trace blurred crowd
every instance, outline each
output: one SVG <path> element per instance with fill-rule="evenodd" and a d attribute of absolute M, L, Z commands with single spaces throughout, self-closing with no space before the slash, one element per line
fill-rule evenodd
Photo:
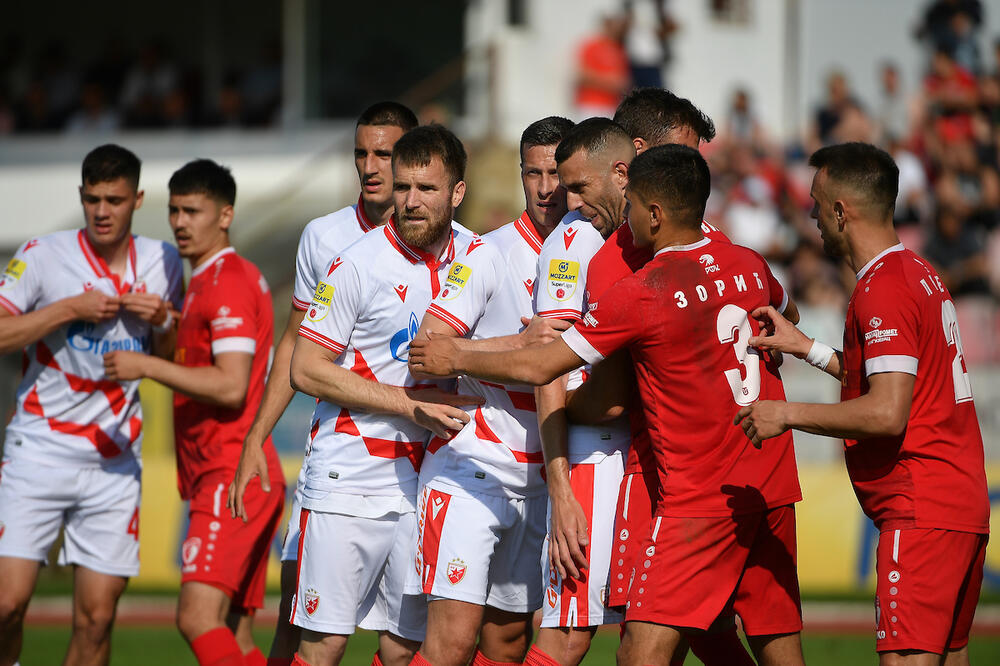
<path fill-rule="evenodd" d="M 277 122 L 281 99 L 281 53 L 277 42 L 264 45 L 254 62 L 243 68 L 210 74 L 174 56 L 163 42 L 151 42 L 132 51 L 119 41 L 109 41 L 93 61 L 83 62 L 71 55 L 63 44 L 54 42 L 34 51 L 27 50 L 24 40 L 16 35 L 8 35 L 0 48 L 0 134 L 42 132 L 97 133 L 126 129 L 159 129 L 183 127 L 269 127 Z"/>

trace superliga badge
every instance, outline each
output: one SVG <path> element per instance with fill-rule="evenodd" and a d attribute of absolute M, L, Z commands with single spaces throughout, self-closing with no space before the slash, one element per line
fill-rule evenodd
<path fill-rule="evenodd" d="M 313 299 L 307 312 L 307 318 L 313 322 L 317 322 L 323 319 L 329 312 L 335 289 L 332 285 L 321 281 L 318 284 L 314 293 Z"/>
<path fill-rule="evenodd" d="M 549 263 L 548 290 L 550 297 L 558 301 L 565 301 L 571 298 L 577 289 L 579 281 L 580 265 L 575 261 L 552 259 Z"/>
<path fill-rule="evenodd" d="M 440 296 L 441 300 L 450 300 L 458 296 L 468 282 L 472 272 L 470 268 L 456 261 L 451 268 Z"/>

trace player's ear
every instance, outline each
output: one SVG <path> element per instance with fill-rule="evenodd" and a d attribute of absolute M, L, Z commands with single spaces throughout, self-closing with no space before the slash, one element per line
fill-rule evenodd
<path fill-rule="evenodd" d="M 635 137 L 632 139 L 637 155 L 641 153 L 649 147 L 645 140 L 640 137 Z"/>
<path fill-rule="evenodd" d="M 452 193 L 452 207 L 457 208 L 463 200 L 466 192 L 466 184 L 464 181 L 460 181 L 454 185 Z"/>
<path fill-rule="evenodd" d="M 227 231 L 231 225 L 234 217 L 234 208 L 231 204 L 227 204 L 220 209 L 220 216 L 219 225 L 220 229 Z"/>
<path fill-rule="evenodd" d="M 653 202 L 649 204 L 649 216 L 650 236 L 655 236 L 658 232 L 664 221 L 664 212 L 659 203 Z"/>
<path fill-rule="evenodd" d="M 618 185 L 623 192 L 628 184 L 628 164 L 623 161 L 617 161 L 613 166 L 613 175 Z"/>
<path fill-rule="evenodd" d="M 844 222 L 846 218 L 846 208 L 845 203 L 841 200 L 835 200 L 833 204 L 833 210 L 835 219 L 836 219 L 839 231 L 843 231 L 844 227 Z"/>
<path fill-rule="evenodd" d="M 136 196 L 135 203 L 132 210 L 138 210 L 142 206 L 144 199 L 144 190 L 137 190 Z"/>

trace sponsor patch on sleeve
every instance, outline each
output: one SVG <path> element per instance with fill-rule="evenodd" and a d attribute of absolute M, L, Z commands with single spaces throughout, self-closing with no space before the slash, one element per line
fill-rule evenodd
<path fill-rule="evenodd" d="M 580 266 L 578 262 L 558 259 L 553 259 L 549 261 L 548 290 L 550 297 L 558 301 L 565 301 L 571 298 L 577 289 L 579 281 Z"/>
<path fill-rule="evenodd" d="M 471 276 L 472 272 L 471 268 L 460 263 L 455 262 L 450 269 L 443 288 L 440 294 L 441 300 L 450 300 L 458 296 L 467 284 Z"/>
<path fill-rule="evenodd" d="M 2 286 L 11 286 L 19 280 L 22 276 L 27 267 L 26 262 L 16 258 L 12 258 L 5 269 L 2 276 Z"/>
<path fill-rule="evenodd" d="M 333 286 L 327 283 L 320 281 L 317 286 L 311 303 L 306 313 L 306 318 L 313 322 L 321 321 L 329 312 L 335 290 Z"/>

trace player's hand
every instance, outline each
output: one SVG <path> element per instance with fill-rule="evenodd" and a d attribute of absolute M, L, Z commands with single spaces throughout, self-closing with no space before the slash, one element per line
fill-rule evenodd
<path fill-rule="evenodd" d="M 162 325 L 168 316 L 167 302 L 158 294 L 128 292 L 121 297 L 121 305 L 124 310 L 155 326 Z"/>
<path fill-rule="evenodd" d="M 749 345 L 758 349 L 770 352 L 774 355 L 783 352 L 789 353 L 798 358 L 804 358 L 808 353 L 813 341 L 804 334 L 794 325 L 786 319 L 772 306 L 759 307 L 751 312 L 751 316 L 759 321 L 763 328 L 763 335 L 753 336 L 747 341 Z"/>
<path fill-rule="evenodd" d="M 550 563 L 564 580 L 568 578 L 582 580 L 582 572 L 587 566 L 586 549 L 589 545 L 589 528 L 583 508 L 572 492 L 568 489 L 563 492 L 550 493 L 550 520 L 549 557 Z"/>
<path fill-rule="evenodd" d="M 560 337 L 561 333 L 570 327 L 571 323 L 562 319 L 552 319 L 544 318 L 536 316 L 531 318 L 521 317 L 522 324 L 526 327 L 520 334 L 522 347 L 546 344 Z"/>
<path fill-rule="evenodd" d="M 93 323 L 97 323 L 113 318 L 118 314 L 121 304 L 120 298 L 110 296 L 96 289 L 91 289 L 71 298 L 70 305 L 75 318 Z"/>
<path fill-rule="evenodd" d="M 409 370 L 414 376 L 435 377 L 451 377 L 458 374 L 454 363 L 459 353 L 459 348 L 452 337 L 437 334 L 428 330 L 428 339 L 417 338 L 411 341 L 409 352 Z"/>
<path fill-rule="evenodd" d="M 244 501 L 246 488 L 255 476 L 259 476 L 263 492 L 271 492 L 267 460 L 262 447 L 254 442 L 247 440 L 243 446 L 239 462 L 233 480 L 229 486 L 227 504 L 233 518 L 240 518 L 245 522 L 249 521 Z"/>
<path fill-rule="evenodd" d="M 787 403 L 783 401 L 759 401 L 747 406 L 743 407 L 738 411 L 734 420 L 734 425 L 741 425 L 745 433 L 756 448 L 761 448 L 763 440 L 782 434 L 789 428 L 784 417 L 784 411 Z"/>
<path fill-rule="evenodd" d="M 428 430 L 441 439 L 448 440 L 457 432 L 463 429 L 470 419 L 466 411 L 459 407 L 464 406 L 477 406 L 484 403 L 484 399 L 477 396 L 459 395 L 438 389 L 408 389 L 407 393 L 412 402 L 407 415 L 411 421 Z"/>
<path fill-rule="evenodd" d="M 118 381 L 125 381 L 141 379 L 145 376 L 144 365 L 148 357 L 145 353 L 127 351 L 112 351 L 103 355 L 105 374 L 108 379 Z"/>

